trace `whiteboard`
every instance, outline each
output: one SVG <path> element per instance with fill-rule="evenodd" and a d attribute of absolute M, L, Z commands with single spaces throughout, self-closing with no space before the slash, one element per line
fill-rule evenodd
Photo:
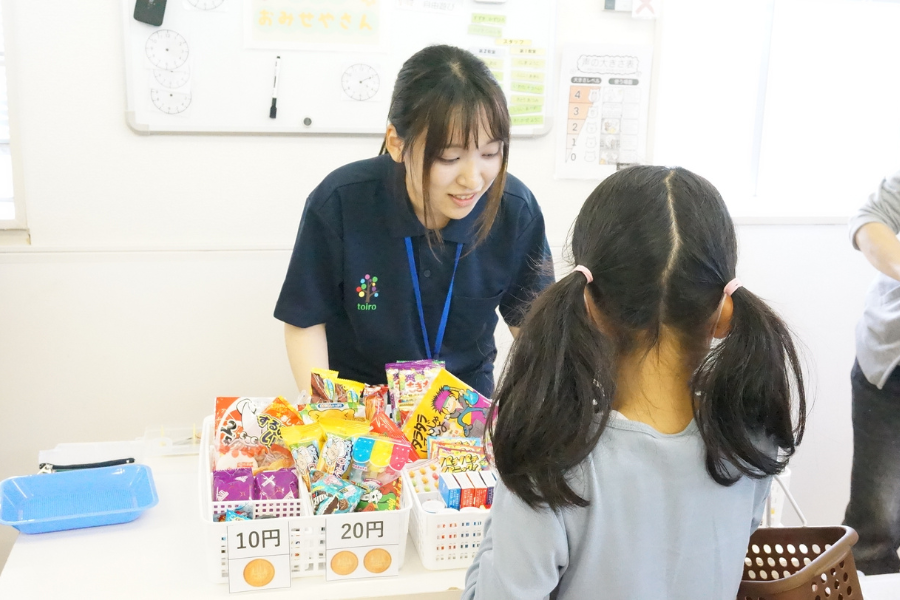
<path fill-rule="evenodd" d="M 182 132 L 383 134 L 393 86 L 402 63 L 419 49 L 431 44 L 450 44 L 473 51 L 485 60 L 503 87 L 510 108 L 513 136 L 541 136 L 550 130 L 553 111 L 555 0 L 414 0 L 168 0 L 163 24 L 156 28 L 133 19 L 135 0 L 122 0 L 127 97 L 126 120 L 134 130 L 144 133 Z M 279 64 L 276 118 L 269 118 L 277 56 Z"/>

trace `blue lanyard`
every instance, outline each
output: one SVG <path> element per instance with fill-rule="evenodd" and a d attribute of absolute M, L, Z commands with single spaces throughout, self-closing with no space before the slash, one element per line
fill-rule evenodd
<path fill-rule="evenodd" d="M 414 290 L 427 359 L 439 357 L 448 317 L 454 282 L 463 244 L 458 242 L 452 275 L 441 318 L 433 353 L 431 349 L 425 321 L 418 277 L 412 245 L 410 237 L 406 237 L 405 241 L 411 277 Z"/>

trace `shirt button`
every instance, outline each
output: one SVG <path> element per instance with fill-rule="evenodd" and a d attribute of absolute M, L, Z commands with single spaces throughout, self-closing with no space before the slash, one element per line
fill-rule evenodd
<path fill-rule="evenodd" d="M 426 277 L 430 277 L 431 275 L 431 271 L 427 269 L 425 271 L 424 269 L 423 275 Z"/>

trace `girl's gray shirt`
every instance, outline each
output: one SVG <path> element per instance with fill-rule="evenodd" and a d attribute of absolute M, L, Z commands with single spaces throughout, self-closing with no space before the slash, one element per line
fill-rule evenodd
<path fill-rule="evenodd" d="M 894 369 L 900 362 L 900 282 L 879 272 L 867 293 L 863 315 L 856 325 L 856 353 L 860 367 L 869 382 L 881 389 Z M 855 240 L 856 233 L 866 223 L 877 222 L 886 225 L 896 234 L 900 231 L 900 170 L 882 181 L 878 188 L 849 223 L 850 240 L 854 248 L 859 249 Z"/>
<path fill-rule="evenodd" d="M 659 600 L 734 599 L 737 595 L 750 535 L 759 525 L 771 480 L 743 477 L 729 488 L 716 483 L 705 470 L 705 448 L 695 421 L 678 434 L 663 434 L 643 423 L 629 420 L 615 411 L 597 446 L 573 476 L 573 489 L 590 502 L 586 508 L 532 510 L 499 481 L 480 549 L 467 575 L 463 600 L 545 599 Z"/>

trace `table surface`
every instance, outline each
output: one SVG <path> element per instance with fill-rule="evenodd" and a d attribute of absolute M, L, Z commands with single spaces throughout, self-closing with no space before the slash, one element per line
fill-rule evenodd
<path fill-rule="evenodd" d="M 227 584 L 212 584 L 207 578 L 203 522 L 199 519 L 197 464 L 196 456 L 153 457 L 146 462 L 152 468 L 160 502 L 135 521 L 120 525 L 32 535 L 19 535 L 0 578 L 0 598 L 35 598 L 64 591 L 68 600 L 104 598 L 217 598 L 229 595 Z M 301 590 L 304 600 L 411 596 L 447 600 L 458 598 L 464 582 L 465 569 L 430 571 L 423 568 L 413 545 L 407 540 L 406 559 L 398 577 L 335 582 L 326 582 L 324 577 L 292 579 L 292 588 L 248 593 L 249 595 L 264 594 L 266 598 L 296 598 Z M 865 600 L 900 600 L 900 578 L 899 574 L 862 578 L 861 585 Z"/>

